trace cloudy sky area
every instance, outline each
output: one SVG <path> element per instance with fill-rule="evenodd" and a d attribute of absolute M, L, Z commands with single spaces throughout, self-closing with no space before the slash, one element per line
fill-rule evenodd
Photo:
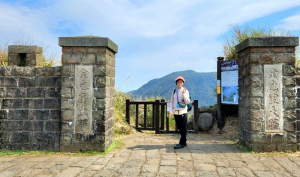
<path fill-rule="evenodd" d="M 137 89 L 151 79 L 159 78 L 176 71 L 191 70 L 199 72 L 216 72 L 216 57 L 223 56 L 222 49 L 222 44 L 225 40 L 225 36 L 230 34 L 231 25 L 237 24 L 243 26 L 255 27 L 259 25 L 264 25 L 287 29 L 295 36 L 300 36 L 300 0 L 242 0 L 207 1 L 193 0 L 96 0 L 31 0 L 0 0 L 0 44 L 3 45 L 8 42 L 13 45 L 17 40 L 30 41 L 35 45 L 46 47 L 49 52 L 56 52 L 61 56 L 61 49 L 58 45 L 58 37 L 90 35 L 108 37 L 119 46 L 119 51 L 116 55 L 116 85 L 120 90 L 130 73 L 129 80 L 122 90 L 127 91 Z"/>

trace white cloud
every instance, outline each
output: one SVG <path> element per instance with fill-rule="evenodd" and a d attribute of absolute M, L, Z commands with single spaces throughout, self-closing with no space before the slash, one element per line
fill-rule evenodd
<path fill-rule="evenodd" d="M 300 25 L 299 27 L 300 21 L 300 14 L 296 14 L 298 15 L 294 15 L 289 17 L 282 20 L 280 25 L 276 26 L 283 29 L 286 29 L 291 31 L 296 30 L 300 30 Z"/>

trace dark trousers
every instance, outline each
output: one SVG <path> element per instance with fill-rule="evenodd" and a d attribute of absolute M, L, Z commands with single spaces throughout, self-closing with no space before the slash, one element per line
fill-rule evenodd
<path fill-rule="evenodd" d="M 181 115 L 174 115 L 176 123 L 177 126 L 180 132 L 181 136 L 179 143 L 179 144 L 183 145 L 186 144 L 187 139 L 186 141 L 187 127 L 187 114 L 183 114 Z"/>

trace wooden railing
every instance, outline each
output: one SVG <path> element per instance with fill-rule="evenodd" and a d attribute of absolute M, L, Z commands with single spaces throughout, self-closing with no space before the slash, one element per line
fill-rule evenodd
<path fill-rule="evenodd" d="M 169 122 L 167 110 L 167 102 L 164 101 L 166 100 L 144 101 L 134 101 L 126 100 L 126 120 L 130 126 L 130 105 L 135 105 L 135 128 L 138 130 L 154 130 L 156 134 L 163 133 L 173 133 L 178 131 L 177 127 L 175 128 L 175 132 L 174 130 L 170 130 Z M 198 133 L 198 126 L 194 126 L 199 124 L 198 123 L 198 100 L 194 100 L 193 102 L 194 108 L 194 120 L 193 124 L 194 130 L 190 130 L 192 132 Z M 143 122 L 144 120 L 144 125 L 143 127 L 139 127 L 139 105 L 143 105 L 144 107 L 144 117 Z M 150 127 L 147 126 L 147 108 L 148 106 L 152 106 L 152 126 Z M 166 121 L 166 131 L 165 128 L 165 119 Z M 159 128 L 159 121 L 161 125 Z"/>

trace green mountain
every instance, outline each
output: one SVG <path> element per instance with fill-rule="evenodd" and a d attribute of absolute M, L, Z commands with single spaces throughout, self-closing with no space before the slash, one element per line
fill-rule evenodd
<path fill-rule="evenodd" d="M 193 100 L 196 99 L 199 101 L 199 106 L 206 106 L 213 105 L 217 103 L 216 93 L 216 72 L 200 73 L 190 70 L 186 70 L 188 71 L 183 71 L 175 72 L 158 79 L 154 79 L 145 84 L 137 90 L 135 90 L 128 93 L 132 95 L 137 98 L 141 96 L 142 98 L 154 96 L 159 96 L 165 98 L 166 100 L 170 100 L 173 90 L 176 89 L 175 78 L 179 76 L 183 76 L 186 80 L 184 86 L 186 88 L 187 88 Z"/>

